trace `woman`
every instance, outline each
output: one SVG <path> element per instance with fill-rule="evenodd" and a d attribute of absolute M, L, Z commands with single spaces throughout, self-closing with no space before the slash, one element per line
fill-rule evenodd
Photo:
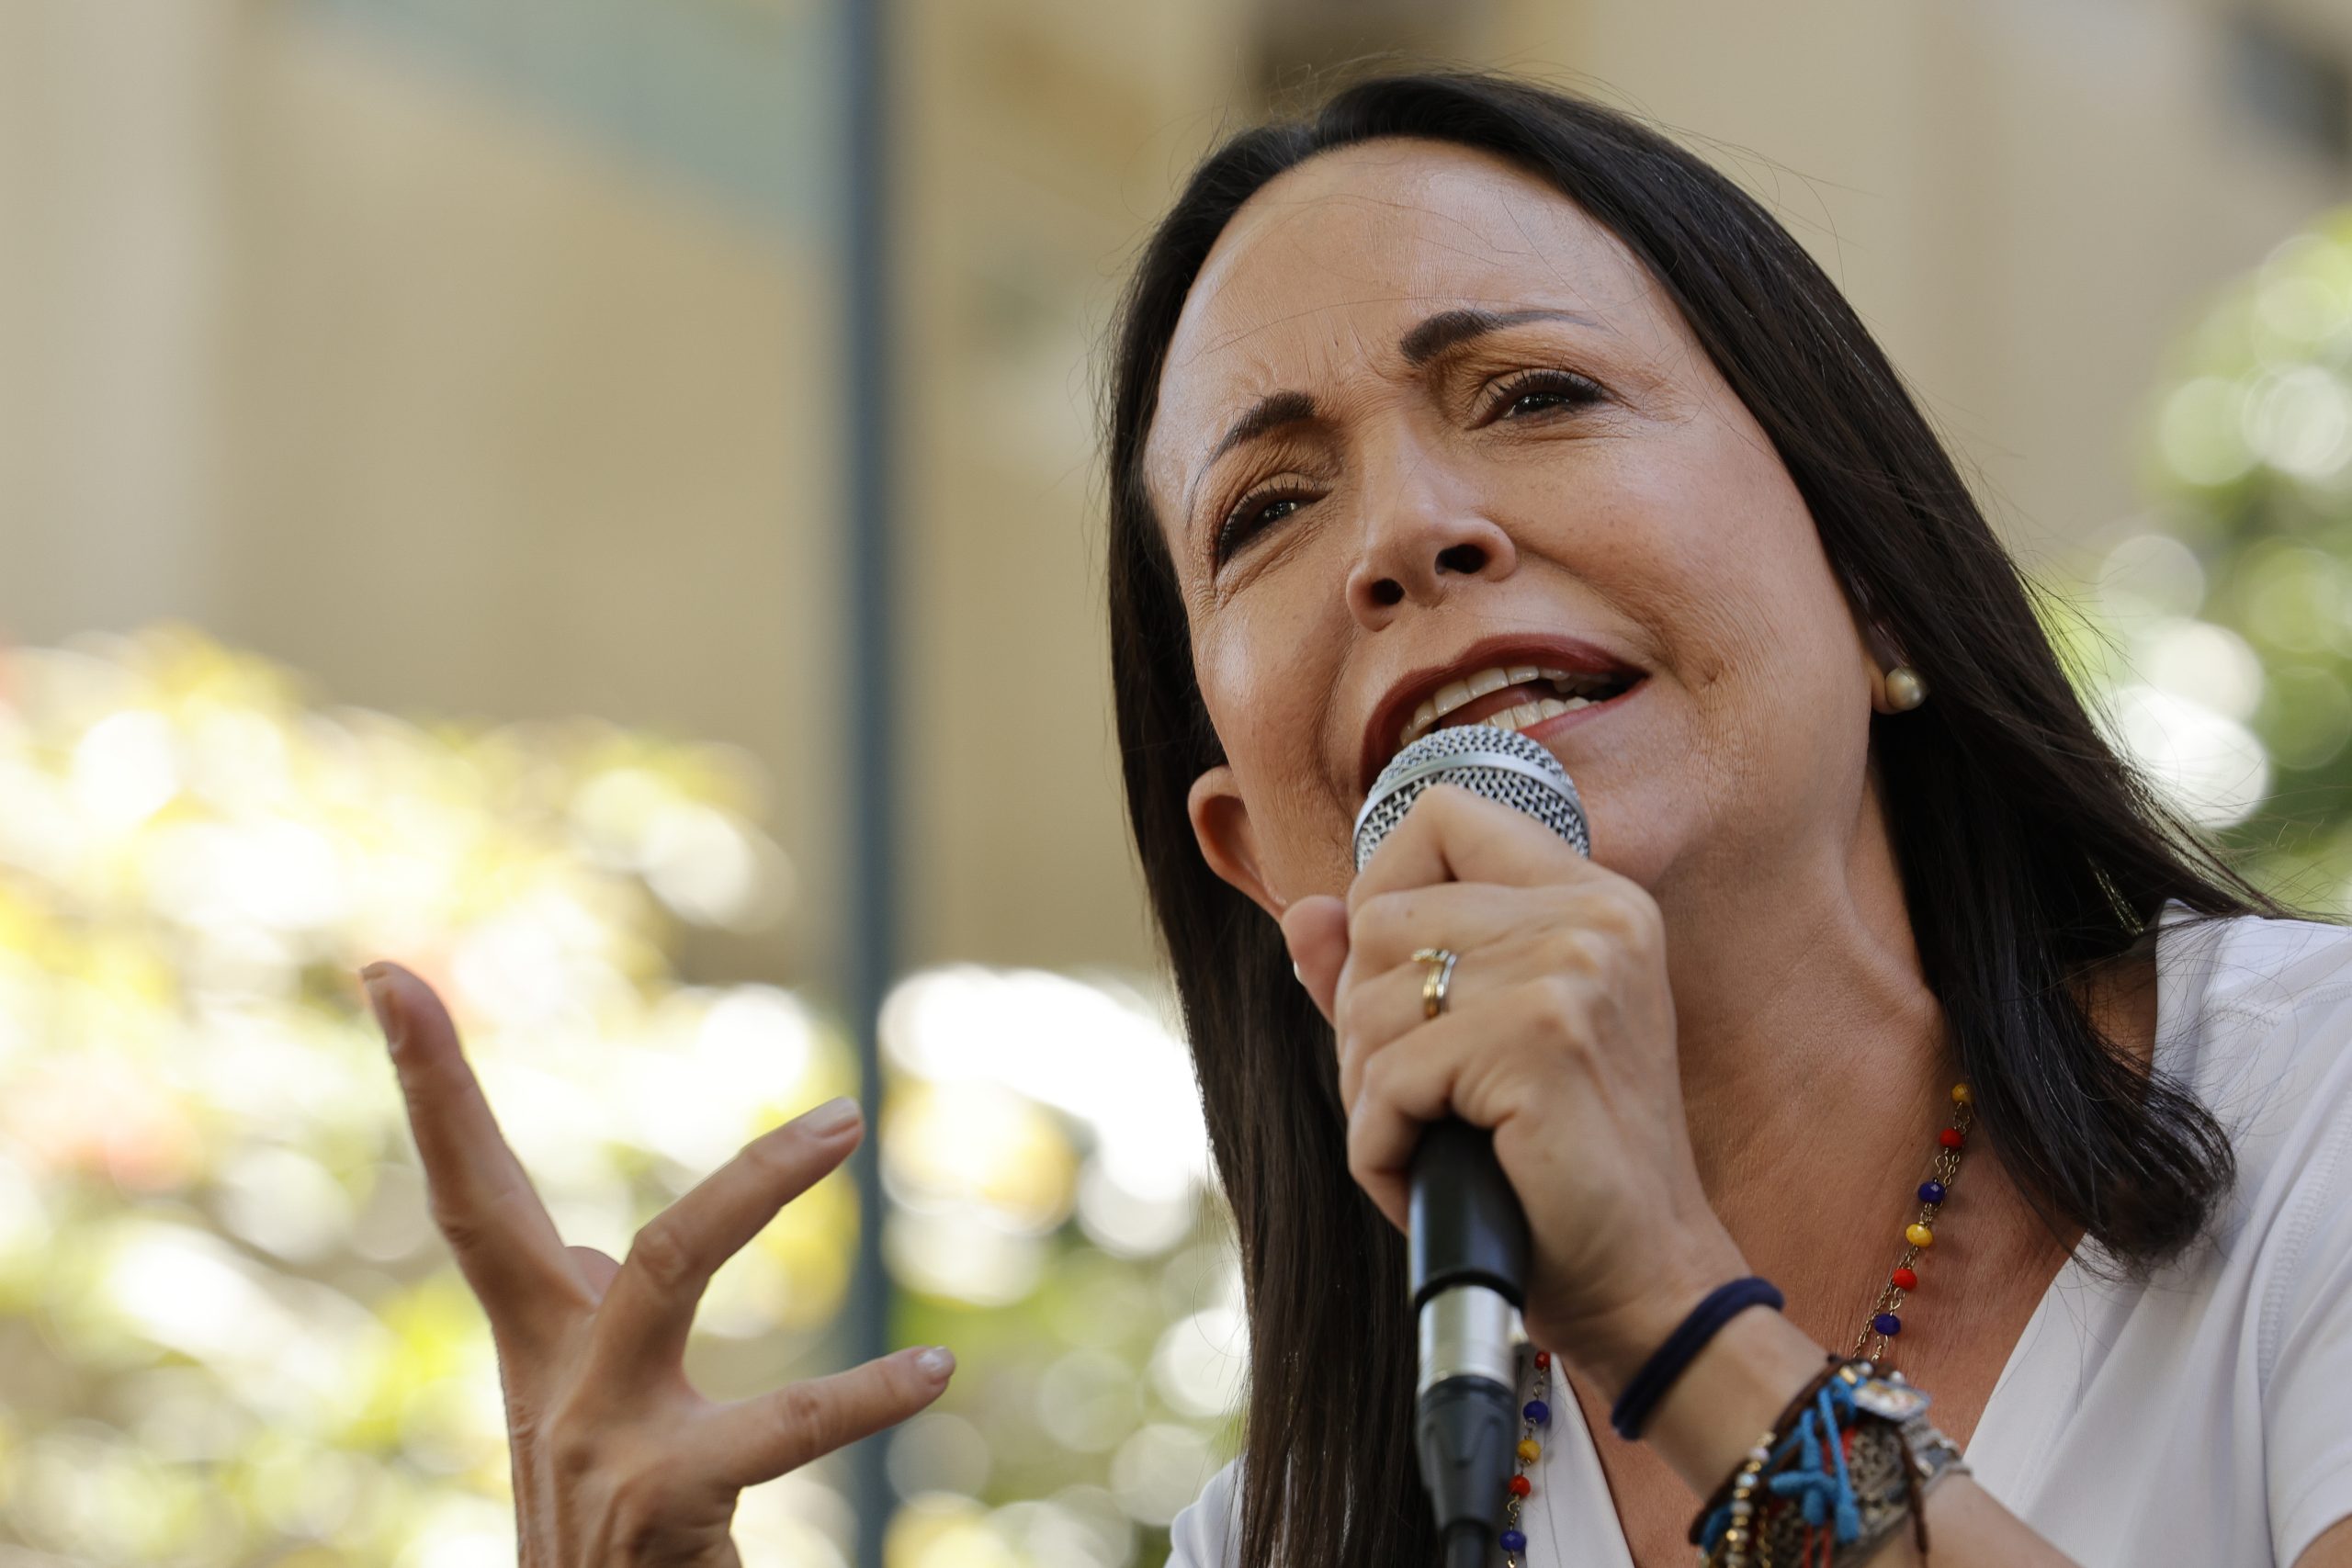
<path fill-rule="evenodd" d="M 1449 1113 L 1489 1128 L 1533 1235 L 1525 1326 L 1555 1362 L 1521 1517 L 1527 1562 L 1590 1568 L 1689 1562 L 1691 1518 L 1825 1360 L 1872 1325 L 1977 1473 L 1947 1475 L 1923 1505 L 1939 1563 L 2352 1563 L 2352 939 L 2282 912 L 2211 859 L 2134 783 L 2085 719 L 2007 560 L 1893 372 L 1835 288 L 1762 209 L 1692 156 L 1591 105 L 1493 78 L 1402 77 L 1342 91 L 1309 122 L 1245 132 L 1204 163 L 1144 250 L 1118 337 L 1110 434 L 1114 678 L 1132 821 L 1187 1012 L 1220 1170 L 1240 1225 L 1253 1361 L 1246 1452 L 1176 1527 L 1179 1562 L 1329 1565 L 1437 1561 L 1408 1448 L 1413 1354 L 1399 1254 L 1403 1176 L 1420 1122 Z M 1455 792 L 1426 797 L 1356 875 L 1351 821 L 1382 762 L 1431 723 L 1520 728 L 1566 764 L 1591 817 L 1590 863 L 1530 818 Z M 1723 1324 L 1628 1442 L 1608 1418 L 1635 1373 L 1713 1287 L 1757 1275 L 1786 1295 Z M 1957 1085 L 1974 1121 L 1950 1203 L 1915 1232 Z M 1918 1295 L 1879 1320 L 1899 1258 Z M 1874 1561 L 1917 1557 L 1905 1533 Z"/>
<path fill-rule="evenodd" d="M 1111 629 L 1131 818 L 1189 1020 L 1218 1166 L 1239 1225 L 1253 1358 L 1245 1450 L 1174 1527 L 1184 1568 L 1432 1563 L 1438 1552 L 1408 1444 L 1414 1356 L 1398 1224 L 1416 1128 L 1449 1113 L 1487 1127 L 1531 1221 L 1531 1418 L 1510 1561 L 1566 1568 L 1687 1562 L 1694 1512 L 1719 1562 L 1814 1489 L 1822 1561 L 1858 1562 L 1841 1444 L 1884 1437 L 1889 1386 L 1835 1377 L 1825 1352 L 1891 1355 L 1968 1461 L 1884 1503 L 1896 1529 L 1871 1560 L 1958 1563 L 2352 1564 L 2352 937 L 2289 917 L 2220 864 L 2144 794 L 2091 728 L 1967 491 L 1850 309 L 1773 220 L 1697 159 L 1594 106 L 1503 79 L 1424 74 L 1360 84 L 1304 123 L 1248 131 L 1208 158 L 1147 246 L 1122 318 L 1111 405 Z M 499 1334 L 527 1562 L 725 1563 L 735 1490 L 922 1407 L 950 1363 L 920 1351 L 735 1406 L 702 1402 L 678 1369 L 695 1297 L 713 1268 L 854 1143 L 854 1106 L 775 1131 L 640 1234 L 626 1263 L 560 1243 L 491 1122 L 440 1008 L 410 975 L 371 973 L 443 1224 Z M 1589 863 L 1517 813 L 1432 790 L 1356 875 L 1349 828 L 1372 776 L 1415 733 L 1476 721 L 1521 729 L 1566 764 L 1591 817 Z M 1717 1292 L 1760 1275 L 1785 1305 Z M 1747 1301 L 1693 1335 L 1694 1303 Z"/>

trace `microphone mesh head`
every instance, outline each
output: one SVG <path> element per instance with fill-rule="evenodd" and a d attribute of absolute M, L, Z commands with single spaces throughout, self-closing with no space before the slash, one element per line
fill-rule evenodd
<path fill-rule="evenodd" d="M 1354 859 L 1360 871 L 1424 790 L 1434 783 L 1451 784 L 1526 813 L 1555 830 L 1581 854 L 1589 855 L 1589 829 L 1580 798 L 1566 771 L 1544 746 L 1524 735 L 1481 723 L 1437 729 L 1405 746 L 1378 775 L 1357 818 L 1354 832 Z"/>

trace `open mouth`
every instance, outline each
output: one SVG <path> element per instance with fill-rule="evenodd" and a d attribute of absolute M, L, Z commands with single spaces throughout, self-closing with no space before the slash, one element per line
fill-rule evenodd
<path fill-rule="evenodd" d="M 1511 730 L 1529 730 L 1573 714 L 1606 705 L 1634 690 L 1646 678 L 1642 671 L 1626 668 L 1568 668 L 1551 663 L 1510 661 L 1492 664 L 1446 680 L 1433 690 L 1424 690 L 1409 711 L 1401 706 L 1412 697 L 1408 691 L 1384 706 L 1367 739 L 1363 787 L 1368 789 L 1380 769 L 1404 747 L 1435 729 L 1481 724 Z"/>
<path fill-rule="evenodd" d="M 1632 673 L 1575 671 L 1528 665 L 1491 666 L 1445 685 L 1421 702 L 1398 732 L 1395 750 L 1400 750 L 1431 729 L 1480 723 L 1509 729 L 1524 729 L 1551 717 L 1605 702 L 1629 689 L 1639 677 Z"/>

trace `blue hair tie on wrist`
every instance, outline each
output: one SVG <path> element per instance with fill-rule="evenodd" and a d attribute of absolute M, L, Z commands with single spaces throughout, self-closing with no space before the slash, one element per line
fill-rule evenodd
<path fill-rule="evenodd" d="M 1626 1440 L 1636 1440 L 1655 1408 L 1690 1363 L 1725 1323 L 1747 1307 L 1761 1304 L 1780 1311 L 1785 1303 L 1781 1293 L 1766 1280 L 1753 1276 L 1732 1280 L 1713 1290 L 1692 1310 L 1634 1374 L 1611 1409 L 1611 1425 Z"/>

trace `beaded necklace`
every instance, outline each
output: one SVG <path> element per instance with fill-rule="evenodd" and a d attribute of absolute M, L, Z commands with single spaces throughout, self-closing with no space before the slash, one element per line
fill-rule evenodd
<path fill-rule="evenodd" d="M 1907 1293 L 1918 1288 L 1917 1263 L 1935 1242 L 1934 1225 L 1958 1174 L 1963 1147 L 1973 1119 L 1973 1092 L 1964 1081 L 1951 1088 L 1952 1123 L 1940 1133 L 1929 1178 L 1917 1187 L 1918 1211 L 1903 1233 L 1906 1245 L 1878 1296 L 1870 1317 L 1857 1336 L 1849 1359 L 1860 1359 L 1874 1337 L 1877 1346 L 1869 1359 L 1883 1372 L 1891 1367 L 1892 1345 L 1903 1327 L 1900 1313 Z M 1544 1396 L 1549 1391 L 1550 1352 L 1539 1349 L 1532 1354 L 1528 1397 L 1521 1410 L 1522 1432 L 1517 1446 L 1515 1472 L 1509 1480 L 1504 1528 L 1498 1539 L 1508 1568 L 1523 1568 L 1527 1539 L 1521 1525 L 1523 1506 L 1533 1490 L 1531 1472 L 1542 1455 L 1542 1434 L 1551 1423 L 1551 1409 Z"/>

